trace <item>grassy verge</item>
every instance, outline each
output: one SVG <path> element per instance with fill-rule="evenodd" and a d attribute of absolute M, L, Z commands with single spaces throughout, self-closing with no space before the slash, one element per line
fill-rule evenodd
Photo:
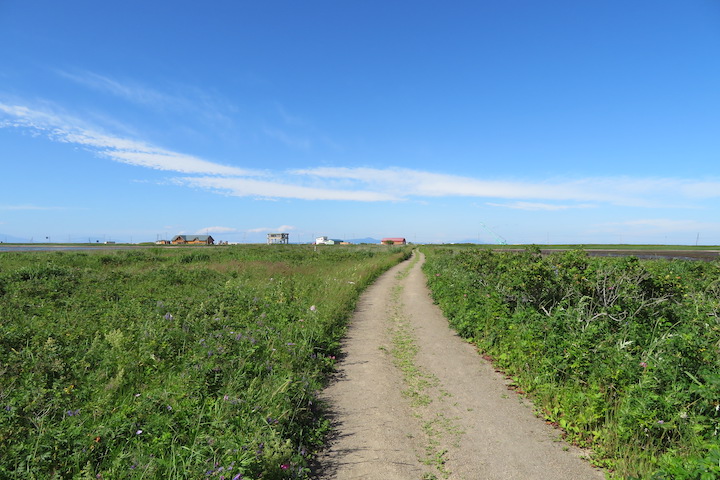
<path fill-rule="evenodd" d="M 720 263 L 671 260 L 640 260 L 636 258 L 593 258 L 581 249 L 542 255 L 537 248 L 518 253 L 467 248 L 425 247 L 426 270 L 433 295 L 456 330 L 475 344 L 533 397 L 540 414 L 563 429 L 570 440 L 595 450 L 594 460 L 622 478 L 689 479 L 719 478 L 720 474 L 720 355 Z"/>
<path fill-rule="evenodd" d="M 304 246 L 244 246 L 219 249 L 152 249 L 110 252 L 0 253 L 0 478 L 19 479 L 101 478 L 254 479 L 306 478 L 308 462 L 329 427 L 316 406 L 316 393 L 333 367 L 344 325 L 361 291 L 379 274 L 409 254 L 405 248 L 357 247 L 317 250 Z"/>

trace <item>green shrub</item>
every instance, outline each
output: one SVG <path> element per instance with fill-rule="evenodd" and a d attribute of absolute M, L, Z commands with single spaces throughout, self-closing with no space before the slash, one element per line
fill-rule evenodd
<path fill-rule="evenodd" d="M 649 478 L 652 474 L 669 475 L 685 462 L 700 472 L 714 455 L 720 423 L 720 380 L 717 347 L 720 342 L 720 300 L 718 284 L 719 263 L 591 257 L 580 249 L 543 256 L 536 247 L 519 253 L 460 248 L 435 247 L 426 249 L 428 260 L 425 266 L 433 296 L 458 332 L 473 341 L 535 399 L 536 406 L 546 418 L 562 427 L 571 441 L 595 447 L 595 462 L 610 467 L 620 476 Z M 685 478 L 707 478 L 690 473 Z"/>

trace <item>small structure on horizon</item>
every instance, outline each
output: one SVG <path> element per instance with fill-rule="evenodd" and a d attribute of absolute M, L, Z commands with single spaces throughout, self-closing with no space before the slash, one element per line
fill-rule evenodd
<path fill-rule="evenodd" d="M 401 237 L 391 237 L 387 238 L 383 238 L 380 243 L 383 245 L 406 245 L 406 239 Z"/>
<path fill-rule="evenodd" d="M 289 244 L 289 233 L 267 233 L 267 244 Z"/>
<path fill-rule="evenodd" d="M 326 236 L 316 237 L 315 244 L 318 245 L 348 245 L 351 243 L 338 239 L 331 239 Z"/>
<path fill-rule="evenodd" d="M 214 240 L 211 236 L 207 235 L 177 235 L 169 242 L 174 245 L 214 245 Z"/>

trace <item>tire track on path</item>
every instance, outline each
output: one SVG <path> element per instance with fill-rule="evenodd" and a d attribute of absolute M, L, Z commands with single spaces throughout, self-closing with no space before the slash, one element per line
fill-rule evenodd
<path fill-rule="evenodd" d="M 431 299 L 421 267 L 424 260 L 422 253 L 415 252 L 412 259 L 394 267 L 380 277 L 361 297 L 343 343 L 343 356 L 338 363 L 336 376 L 321 397 L 330 405 L 330 417 L 336 433 L 318 459 L 317 480 L 389 479 L 540 480 L 568 480 L 603 479 L 605 475 L 580 458 L 584 453 L 559 440 L 559 433 L 534 415 L 528 401 L 508 391 L 506 380 L 478 355 L 473 346 L 458 337 L 449 327 L 447 321 Z"/>

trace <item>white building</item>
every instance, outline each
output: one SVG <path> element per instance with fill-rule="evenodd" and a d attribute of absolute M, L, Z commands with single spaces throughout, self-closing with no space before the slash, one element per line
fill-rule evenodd
<path fill-rule="evenodd" d="M 321 236 L 323 237 L 317 237 L 315 241 L 316 246 L 317 245 L 333 245 L 348 244 L 342 240 L 338 239 L 331 239 L 326 236 Z"/>

